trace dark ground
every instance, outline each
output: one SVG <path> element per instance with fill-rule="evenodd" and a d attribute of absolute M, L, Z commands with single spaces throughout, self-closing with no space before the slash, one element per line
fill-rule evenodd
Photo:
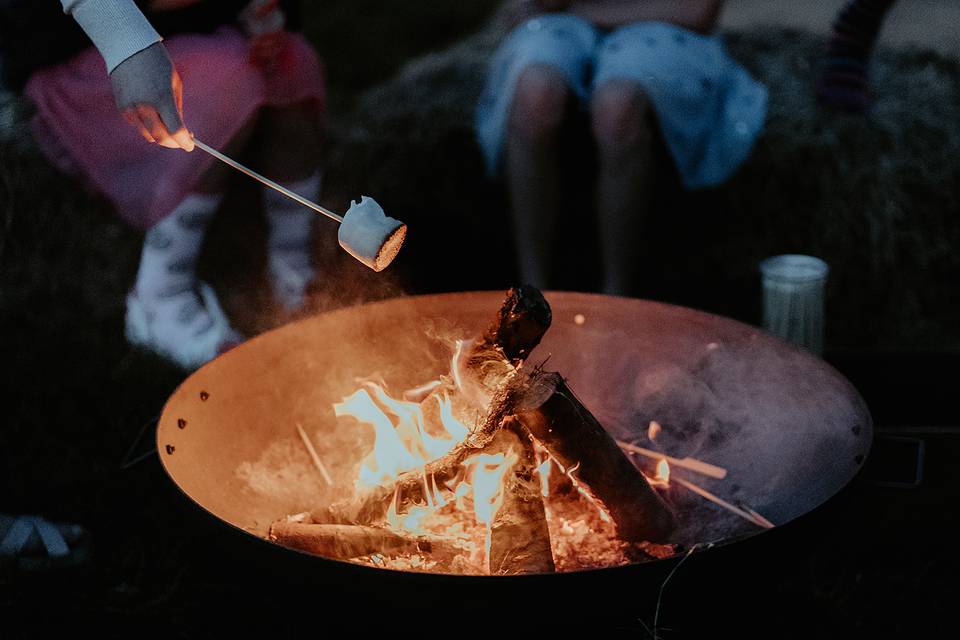
<path fill-rule="evenodd" d="M 924 77 L 957 77 L 956 68 L 920 51 L 882 63 L 888 77 L 908 63 L 921 71 L 898 81 L 914 95 L 881 104 L 878 116 L 863 123 L 824 124 L 826 116 L 775 119 L 756 160 L 718 199 L 742 210 L 801 209 L 793 193 L 809 193 L 813 219 L 789 222 L 794 213 L 761 226 L 759 251 L 813 244 L 781 229 L 828 227 L 839 200 L 851 211 L 891 202 L 879 227 L 853 220 L 832 228 L 821 243 L 832 264 L 857 265 L 864 237 L 876 248 L 876 265 L 847 271 L 831 298 L 833 329 L 828 357 L 859 386 L 884 434 L 923 438 L 927 443 L 925 476 L 919 489 L 878 487 L 877 481 L 900 474 L 892 440 L 878 442 L 871 469 L 824 507 L 781 530 L 683 564 L 663 594 L 660 637 L 745 636 L 784 637 L 905 637 L 949 633 L 955 613 L 960 414 L 953 404 L 959 363 L 955 263 L 957 198 L 955 130 L 928 126 L 944 105 L 922 107 Z M 94 561 L 87 571 L 40 579 L 0 575 L 0 638 L 39 637 L 84 629 L 103 637 L 301 636 L 344 616 L 344 610 L 324 605 L 330 593 L 302 585 L 297 599 L 277 583 L 268 583 L 232 546 L 236 534 L 216 527 L 178 494 L 154 457 L 124 470 L 121 465 L 143 424 L 149 428 L 134 454 L 150 449 L 152 420 L 183 374 L 150 355 L 130 349 L 122 338 L 123 297 L 135 270 L 139 237 L 116 221 L 107 208 L 14 141 L 0 145 L 0 403 L 0 512 L 34 513 L 87 526 L 94 536 Z M 450 173 L 475 167 L 469 155 L 460 163 L 436 162 L 461 153 L 465 138 L 460 123 L 435 135 L 420 128 L 423 115 L 398 101 L 393 115 L 375 113 L 385 97 L 403 96 L 403 78 L 368 93 L 361 92 L 393 75 L 401 59 L 441 46 L 473 28 L 492 2 L 446 11 L 420 9 L 417 2 L 326 2 L 323 16 L 308 16 L 308 31 L 330 67 L 335 139 L 331 153 L 346 169 L 332 168 L 330 201 L 339 203 L 358 181 L 397 204 L 386 209 L 407 220 L 410 198 L 391 173 L 389 131 L 417 138 L 415 145 L 454 150 L 431 159 L 442 183 Z M 259 223 L 244 204 L 243 182 L 232 200 L 241 224 L 220 224 L 204 267 L 225 293 L 227 306 L 249 330 L 268 326 L 255 249 L 245 248 L 244 234 Z M 501 288 L 511 283 L 509 259 L 485 271 L 450 262 L 451 249 L 430 249 L 423 240 L 410 246 L 428 256 L 427 268 L 403 261 L 388 284 L 379 285 L 375 295 L 463 288 Z M 825 160 L 795 141 L 815 138 L 832 158 L 830 140 L 877 143 L 852 155 L 863 163 L 882 155 L 877 170 L 896 177 L 894 194 L 869 185 L 879 177 L 868 171 L 834 201 L 816 201 Z M 647 584 L 617 585 L 638 592 L 636 610 L 597 610 L 588 627 L 596 634 L 647 637 L 655 606 Z M 662 281 L 665 297 L 756 322 L 753 294 L 722 295 L 727 289 L 698 290 L 679 274 L 675 291 Z M 804 58 L 787 57 L 778 73 L 772 51 L 751 40 L 737 44 L 770 83 L 801 69 Z M 724 286 L 755 286 L 750 252 Z M 388 620 L 387 608 L 370 606 L 358 618 L 358 631 Z M 465 193 L 487 206 L 502 197 L 484 183 Z M 732 236 L 757 232 L 748 212 L 731 223 Z M 323 308 L 355 300 L 353 290 L 324 293 Z M 460 77 L 441 65 L 428 76 L 448 87 Z M 238 270 L 224 257 L 241 248 L 251 269 Z M 351 31 L 357 13 L 370 17 L 365 40 Z M 576 607 L 576 593 L 562 594 L 553 614 Z M 485 227 L 467 214 L 456 229 L 468 232 Z M 890 127 L 912 113 L 913 123 L 902 136 Z M 408 168 L 421 192 L 424 161 Z M 540 612 L 527 619 L 531 631 L 545 628 Z M 502 635 L 502 625 L 481 622 L 469 624 Z M 898 274 L 885 291 L 877 272 Z M 789 97 L 778 92 L 779 112 L 789 111 Z M 502 257 L 509 246 L 501 238 L 492 250 Z M 931 176 L 914 170 L 946 163 Z M 793 45 L 802 50 L 810 43 L 797 35 Z M 457 594 L 450 594 L 445 607 L 457 608 Z M 851 171 L 842 163 L 826 173 Z M 930 253 L 910 258 L 929 244 Z M 404 21 L 392 18 L 402 6 Z"/>

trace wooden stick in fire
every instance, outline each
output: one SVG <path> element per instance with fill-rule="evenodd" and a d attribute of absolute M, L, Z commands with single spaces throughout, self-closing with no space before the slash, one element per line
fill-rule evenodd
<path fill-rule="evenodd" d="M 298 422 L 296 427 L 300 437 L 306 448 L 315 466 L 326 482 L 328 486 L 333 486 L 333 481 L 326 467 L 319 456 L 309 437 Z"/>
<path fill-rule="evenodd" d="M 339 223 L 338 240 L 341 247 L 365 265 L 378 272 L 386 268 L 397 255 L 405 239 L 407 227 L 404 223 L 386 216 L 384 210 L 371 198 L 363 195 L 359 203 L 353 202 L 344 217 L 336 214 L 265 177 L 223 154 L 194 137 L 195 145 L 218 160 L 305 206 Z"/>
<path fill-rule="evenodd" d="M 366 526 L 317 524 L 285 519 L 276 522 L 271 526 L 268 539 L 283 546 L 331 558 L 350 559 L 377 553 L 386 554 L 399 554 L 403 553 L 418 554 L 425 553 L 435 560 L 449 560 L 463 552 L 443 541 L 430 536 L 410 537 L 382 528 Z"/>
<path fill-rule="evenodd" d="M 776 526 L 767 519 L 752 509 L 738 507 L 708 491 L 682 478 L 675 476 L 671 478 L 671 482 L 675 482 L 713 503 L 764 529 L 774 528 Z"/>
<path fill-rule="evenodd" d="M 717 479 L 724 479 L 727 474 L 727 470 L 723 468 L 694 458 L 688 457 L 680 459 L 669 456 L 665 454 L 638 446 L 627 442 L 617 441 L 617 444 L 625 451 L 657 460 L 667 460 L 671 467 L 684 468 L 691 471 Z"/>

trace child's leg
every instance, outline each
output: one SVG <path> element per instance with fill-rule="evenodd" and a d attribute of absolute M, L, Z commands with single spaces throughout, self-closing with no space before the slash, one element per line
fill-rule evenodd
<path fill-rule="evenodd" d="M 817 85 L 817 97 L 826 104 L 849 111 L 862 111 L 868 107 L 871 101 L 868 83 L 870 57 L 885 16 L 894 0 L 851 0 L 838 14 L 834 21 L 825 61 L 825 67 Z"/>
<path fill-rule="evenodd" d="M 310 102 L 286 107 L 273 107 L 264 110 L 260 135 L 264 142 L 262 152 L 265 172 L 274 179 L 301 196 L 316 201 L 321 189 L 321 156 L 323 128 L 316 106 Z M 317 215 L 311 210 L 271 189 L 265 188 L 263 194 L 270 235 L 268 241 L 268 260 L 270 275 L 278 301 L 290 312 L 303 304 L 306 289 L 315 275 L 313 251 L 313 231 Z M 332 223 L 323 226 L 324 236 L 334 240 L 337 235 Z"/>
<path fill-rule="evenodd" d="M 192 193 L 187 196 L 174 211 L 149 230 L 146 235 L 135 286 L 127 302 L 127 334 L 131 342 L 158 352 L 190 369 L 217 355 L 219 351 L 237 338 L 228 329 L 219 307 L 209 301 L 196 277 L 196 266 L 206 229 L 222 198 L 219 194 Z"/>
<path fill-rule="evenodd" d="M 221 350 L 240 340 L 221 311 L 212 290 L 198 281 L 196 267 L 208 224 L 221 202 L 229 170 L 214 162 L 203 176 L 192 193 L 188 194 L 171 213 L 147 231 L 134 287 L 128 299 L 127 320 L 127 336 L 132 342 L 157 351 L 188 368 L 193 368 L 212 358 Z M 242 128 L 224 149 L 230 155 L 237 155 L 246 144 L 256 124 L 251 121 Z"/>
<path fill-rule="evenodd" d="M 555 229 L 561 205 L 560 151 L 559 146 L 560 133 L 571 94 L 563 74 L 558 70 L 546 65 L 532 65 L 524 70 L 517 83 L 508 123 L 505 151 L 505 169 L 512 209 L 520 273 L 523 282 L 542 288 L 549 288 L 555 241 Z"/>
<path fill-rule="evenodd" d="M 610 80 L 597 89 L 591 101 L 592 127 L 598 150 L 599 166 L 596 201 L 603 269 L 604 269 L 602 292 L 616 295 L 636 295 L 641 276 L 640 260 L 644 221 L 652 189 L 653 138 L 650 103 L 637 83 L 627 80 Z"/>
<path fill-rule="evenodd" d="M 592 25 L 576 16 L 564 13 L 552 13 L 538 16 L 515 28 L 493 56 L 485 89 L 480 98 L 475 121 L 479 144 L 492 173 L 502 166 L 510 197 L 519 270 L 524 281 L 540 287 L 549 287 L 556 239 L 555 229 L 561 208 L 560 134 L 570 105 L 588 98 L 593 55 L 600 35 Z"/>

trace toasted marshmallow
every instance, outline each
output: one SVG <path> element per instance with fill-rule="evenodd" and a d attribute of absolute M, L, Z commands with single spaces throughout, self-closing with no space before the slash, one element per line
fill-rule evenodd
<path fill-rule="evenodd" d="M 362 196 L 360 202 L 352 202 L 341 223 L 338 234 L 338 239 L 340 246 L 358 260 L 375 271 L 382 271 L 391 263 L 398 253 L 405 239 L 407 228 L 405 224 L 393 218 L 386 216 L 384 211 L 375 200 L 367 196 Z"/>

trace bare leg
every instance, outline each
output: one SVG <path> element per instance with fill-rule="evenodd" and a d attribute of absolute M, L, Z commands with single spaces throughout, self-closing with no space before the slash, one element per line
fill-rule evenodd
<path fill-rule="evenodd" d="M 265 211 L 269 227 L 268 252 L 269 271 L 276 300 L 289 312 L 299 311 L 306 301 L 308 289 L 315 276 L 318 260 L 314 229 L 319 226 L 319 239 L 324 263 L 336 250 L 337 228 L 332 221 L 322 220 L 311 210 L 269 189 L 263 191 Z M 266 109 L 263 114 L 259 146 L 266 174 L 301 196 L 314 201 L 319 198 L 321 186 L 322 121 L 314 103 L 309 101 L 295 105 Z"/>
<path fill-rule="evenodd" d="M 261 125 L 258 131 L 258 141 L 263 170 L 267 176 L 289 187 L 294 184 L 319 176 L 322 172 L 323 147 L 325 139 L 323 122 L 313 102 L 307 101 L 302 103 L 283 107 L 268 108 L 263 111 Z M 324 260 L 336 256 L 338 251 L 336 243 L 337 223 L 313 214 L 321 241 L 320 246 Z M 318 197 L 318 193 L 302 194 L 312 200 Z M 272 199 L 272 195 L 268 193 L 268 199 Z"/>
<path fill-rule="evenodd" d="M 615 80 L 606 83 L 596 91 L 591 103 L 592 126 L 599 154 L 599 173 L 597 187 L 597 210 L 604 276 L 602 288 L 604 293 L 618 295 L 635 295 L 641 281 L 640 262 L 645 216 L 652 190 L 653 137 L 650 125 L 650 108 L 648 100 L 636 83 L 624 80 Z"/>
<path fill-rule="evenodd" d="M 560 212 L 561 186 L 559 155 L 559 135 L 570 94 L 567 84 L 559 71 L 546 65 L 535 65 L 524 70 L 519 79 L 512 105 L 508 128 L 505 158 L 508 188 L 512 208 L 518 261 L 522 282 L 548 289 L 555 241 L 554 228 Z"/>

